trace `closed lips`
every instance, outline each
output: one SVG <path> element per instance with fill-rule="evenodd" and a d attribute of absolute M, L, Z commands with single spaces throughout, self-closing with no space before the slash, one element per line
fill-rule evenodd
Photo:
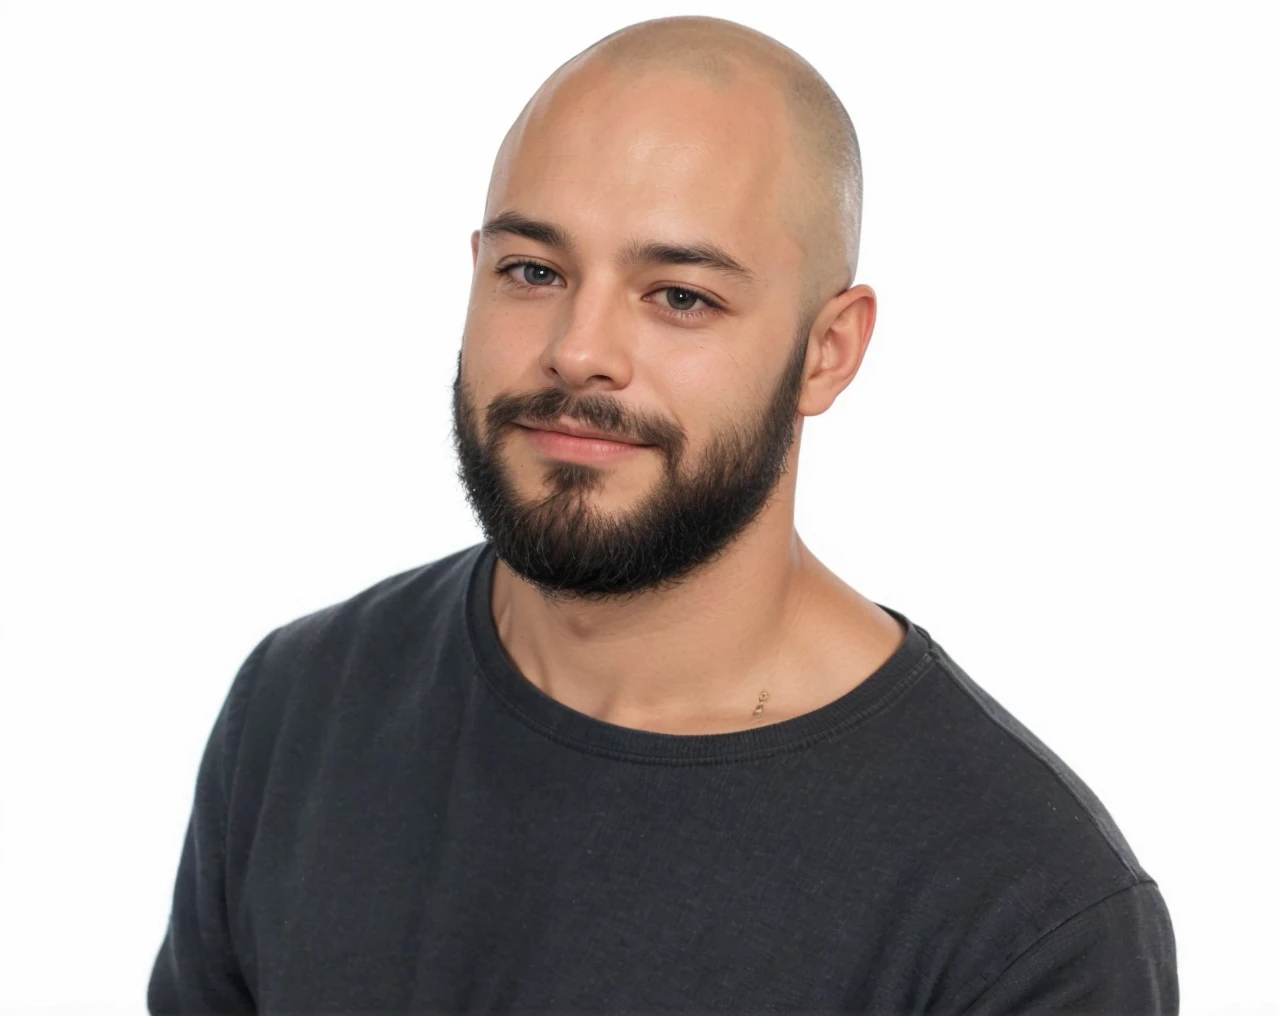
<path fill-rule="evenodd" d="M 602 440 L 635 445 L 642 445 L 644 443 L 627 438 L 604 433 L 570 425 L 540 426 L 535 427 L 530 425 L 520 424 L 529 429 L 535 429 L 564 434 L 569 436 L 587 439 Z"/>

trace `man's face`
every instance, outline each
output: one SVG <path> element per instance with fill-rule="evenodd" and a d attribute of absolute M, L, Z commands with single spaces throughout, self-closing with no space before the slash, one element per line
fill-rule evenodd
<path fill-rule="evenodd" d="M 454 390 L 454 438 L 467 495 L 500 559 L 550 597 L 599 599 L 669 586 L 724 550 L 761 512 L 785 471 L 794 439 L 810 321 L 799 319 L 801 252 L 784 227 L 779 201 L 791 166 L 781 101 L 766 87 L 745 78 L 719 90 L 675 73 L 622 82 L 604 68 L 586 67 L 538 99 L 496 164 L 485 214 L 500 225 L 474 238 L 475 272 Z M 551 446 L 530 429 L 566 421 L 642 444 L 615 456 L 592 458 Z M 710 245 L 746 270 L 746 275 L 688 258 Z"/>

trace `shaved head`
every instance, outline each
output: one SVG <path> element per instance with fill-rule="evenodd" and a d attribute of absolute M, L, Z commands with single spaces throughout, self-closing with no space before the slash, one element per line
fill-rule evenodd
<path fill-rule="evenodd" d="M 472 288 L 455 385 L 455 433 L 463 481 L 479 520 L 506 565 L 549 598 L 616 598 L 671 588 L 789 510 L 803 417 L 824 412 L 857 371 L 875 319 L 875 293 L 852 282 L 857 262 L 861 183 L 857 138 L 844 108 L 821 76 L 798 55 L 762 33 L 713 17 L 674 17 L 639 23 L 607 36 L 556 69 L 526 104 L 500 145 L 486 195 L 483 225 L 472 233 Z"/>
<path fill-rule="evenodd" d="M 815 68 L 791 49 L 767 35 L 734 22 L 705 16 L 678 16 L 639 22 L 606 36 L 559 66 L 529 101 L 504 139 L 495 166 L 501 163 L 513 143 L 518 143 L 529 118 L 545 108 L 550 98 L 576 76 L 589 76 L 605 68 L 614 79 L 633 80 L 652 74 L 683 73 L 719 92 L 728 92 L 748 78 L 774 91 L 785 114 L 787 141 L 795 161 L 776 209 L 803 255 L 804 312 L 852 284 L 857 267 L 862 196 L 861 160 L 856 132 L 843 103 Z M 761 144 L 767 146 L 770 139 L 762 135 Z"/>

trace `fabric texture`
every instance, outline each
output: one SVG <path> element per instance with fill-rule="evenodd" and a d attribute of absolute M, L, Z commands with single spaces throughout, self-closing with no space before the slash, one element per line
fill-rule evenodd
<path fill-rule="evenodd" d="M 482 542 L 269 632 L 236 674 L 205 747 L 175 881 L 172 911 L 146 990 L 149 1013 L 437 1013 L 467 1011 L 565 1013 L 828 1013 L 993 1015 L 1017 1013 L 1176 1014 L 1179 1004 L 1174 934 L 1165 901 L 1100 801 L 1064 763 L 965 673 L 921 626 L 883 604 L 907 629 L 905 642 L 874 674 L 840 698 L 801 717 L 725 734 L 673 735 L 616 726 L 575 711 L 544 693 L 515 670 L 498 637 L 490 608 L 494 553 Z"/>

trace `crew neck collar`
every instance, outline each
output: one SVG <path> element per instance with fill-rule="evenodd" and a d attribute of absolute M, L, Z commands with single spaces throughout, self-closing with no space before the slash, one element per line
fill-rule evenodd
<path fill-rule="evenodd" d="M 700 764 L 749 760 L 782 751 L 795 750 L 837 735 L 863 722 L 904 693 L 929 664 L 931 639 L 927 632 L 895 609 L 877 603 L 906 628 L 906 639 L 874 673 L 838 699 L 800 716 L 746 730 L 711 734 L 674 734 L 635 729 L 603 721 L 574 709 L 549 696 L 520 673 L 502 646 L 492 612 L 492 590 L 496 556 L 492 543 L 486 541 L 473 548 L 473 562 L 468 574 L 465 609 L 469 639 L 486 683 L 523 723 L 546 737 L 577 750 L 633 761 L 663 764 Z"/>

